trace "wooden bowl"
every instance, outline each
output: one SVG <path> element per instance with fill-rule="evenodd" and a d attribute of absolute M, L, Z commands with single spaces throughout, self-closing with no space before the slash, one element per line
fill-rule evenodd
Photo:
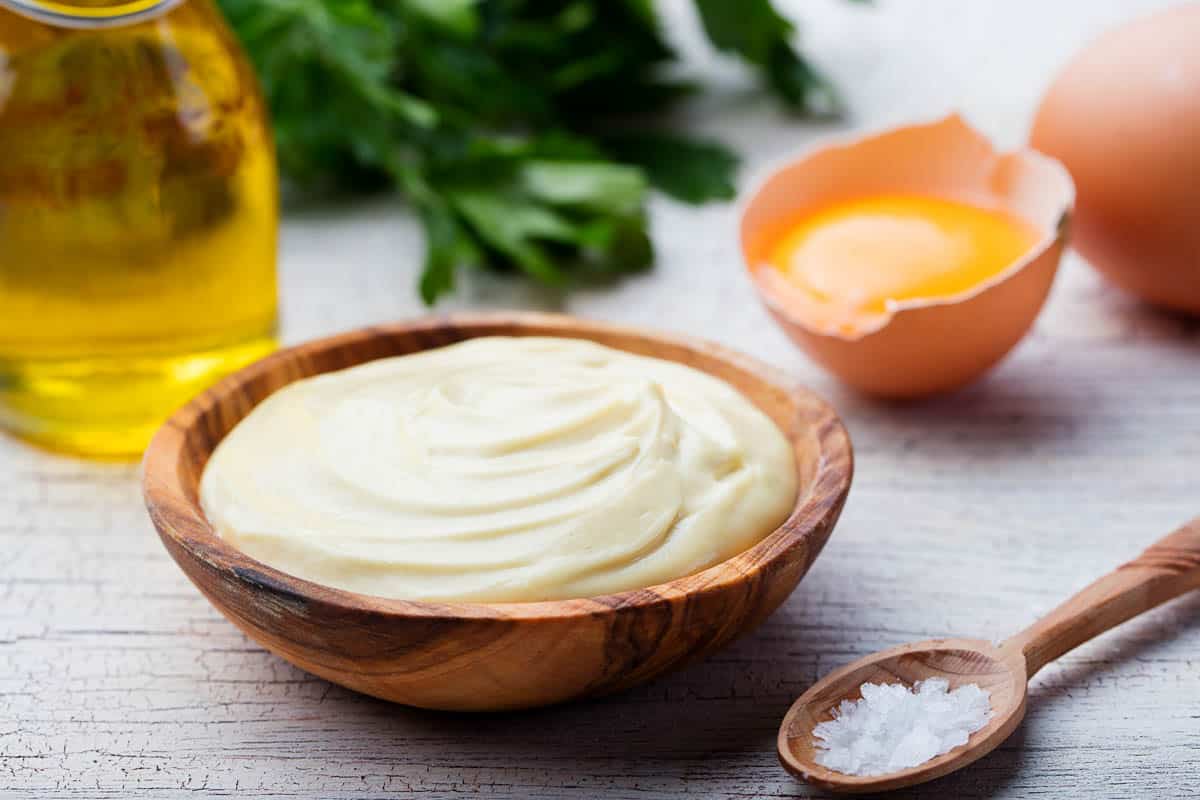
<path fill-rule="evenodd" d="M 688 339 L 554 315 L 509 313 L 437 317 L 355 331 L 282 350 L 228 377 L 175 414 L 155 436 L 144 456 L 144 494 L 149 513 L 167 550 L 199 590 L 233 623 L 270 651 L 309 672 L 363 693 L 410 705 L 449 710 L 493 710 L 531 707 L 615 691 L 637 684 L 713 650 L 767 617 L 791 592 L 821 550 L 837 519 L 852 481 L 852 453 L 849 438 L 837 415 L 825 402 L 765 365 L 720 347 Z M 555 336 L 587 339 L 626 351 L 680 362 L 724 379 L 750 399 L 780 426 L 793 445 L 802 485 L 792 513 L 777 530 L 743 553 L 698 573 L 649 588 L 598 597 L 527 603 L 434 603 L 378 598 L 320 585 L 284 573 L 251 558 L 220 538 L 205 518 L 198 499 L 198 481 L 214 447 L 258 402 L 291 381 L 384 357 L 407 354 L 486 335 Z"/>

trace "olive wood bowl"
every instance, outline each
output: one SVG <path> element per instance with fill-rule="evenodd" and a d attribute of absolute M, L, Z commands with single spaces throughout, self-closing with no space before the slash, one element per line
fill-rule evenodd
<path fill-rule="evenodd" d="M 821 550 L 835 524 L 849 489 L 853 468 L 850 440 L 838 416 L 824 401 L 767 366 L 719 346 L 676 336 L 546 314 L 503 313 L 442 316 L 358 330 L 285 349 L 232 374 L 173 415 L 158 432 L 145 452 L 143 490 L 149 514 L 167 550 L 189 578 L 219 611 L 257 643 L 302 669 L 359 692 L 413 706 L 454 710 L 495 710 L 531 707 L 617 691 L 637 684 L 710 652 L 767 617 L 789 595 Z M 220 538 L 206 519 L 198 499 L 198 483 L 208 458 L 220 440 L 262 399 L 295 380 L 381 358 L 411 353 L 486 335 L 555 336 L 587 339 L 619 349 L 687 364 L 731 383 L 778 424 L 793 445 L 801 484 L 792 513 L 778 529 L 741 554 L 697 573 L 648 588 L 597 597 L 524 603 L 444 603 L 380 598 L 324 586 L 289 575 L 253 559 Z"/>

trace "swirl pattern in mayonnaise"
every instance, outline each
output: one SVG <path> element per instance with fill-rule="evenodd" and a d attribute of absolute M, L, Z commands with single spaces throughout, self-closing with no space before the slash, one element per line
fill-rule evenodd
<path fill-rule="evenodd" d="M 201 503 L 220 535 L 264 564 L 318 583 L 372 595 L 415 600 L 504 602 L 595 596 L 649 586 L 700 571 L 753 545 L 786 519 L 798 490 L 791 446 L 776 425 L 748 400 L 721 380 L 678 363 L 643 357 L 576 339 L 487 337 L 412 355 L 384 359 L 292 383 L 261 402 L 217 447 L 201 479 Z"/>

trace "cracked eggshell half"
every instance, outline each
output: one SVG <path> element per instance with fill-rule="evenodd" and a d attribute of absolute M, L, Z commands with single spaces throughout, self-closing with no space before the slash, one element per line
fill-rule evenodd
<path fill-rule="evenodd" d="M 763 303 L 789 336 L 817 362 L 851 386 L 872 395 L 894 398 L 918 397 L 956 389 L 979 377 L 1014 347 L 1032 325 L 1050 289 L 1062 253 L 1075 195 L 1071 177 L 1059 162 L 1030 150 L 1000 153 L 956 114 L 932 123 L 911 125 L 821 146 L 773 171 L 744 202 L 740 218 L 740 241 L 745 262 Z M 887 302 L 884 311 L 862 311 L 850 322 L 835 319 L 821 303 L 794 286 L 767 264 L 766 252 L 786 227 L 802 216 L 841 201 L 895 192 L 931 196 L 1007 212 L 1027 221 L 1040 233 L 1034 245 L 1007 268 L 961 293 L 933 298 Z"/>

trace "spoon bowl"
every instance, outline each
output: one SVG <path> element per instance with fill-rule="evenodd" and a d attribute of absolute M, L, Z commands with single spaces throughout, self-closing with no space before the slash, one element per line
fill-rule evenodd
<path fill-rule="evenodd" d="M 778 741 L 779 758 L 785 769 L 816 786 L 846 793 L 876 792 L 900 788 L 937 778 L 987 754 L 1005 740 L 1023 719 L 1026 706 L 1025 658 L 1018 652 L 1007 652 L 982 639 L 941 639 L 909 644 L 876 653 L 840 668 L 813 685 L 792 705 L 781 726 Z M 944 678 L 952 690 L 966 684 L 974 684 L 990 693 L 992 715 L 985 726 L 971 735 L 965 753 L 961 746 L 912 768 L 880 775 L 858 776 L 836 772 L 820 765 L 813 729 L 817 724 L 831 720 L 842 700 L 861 700 L 860 686 L 865 683 L 911 685 L 932 678 Z"/>

